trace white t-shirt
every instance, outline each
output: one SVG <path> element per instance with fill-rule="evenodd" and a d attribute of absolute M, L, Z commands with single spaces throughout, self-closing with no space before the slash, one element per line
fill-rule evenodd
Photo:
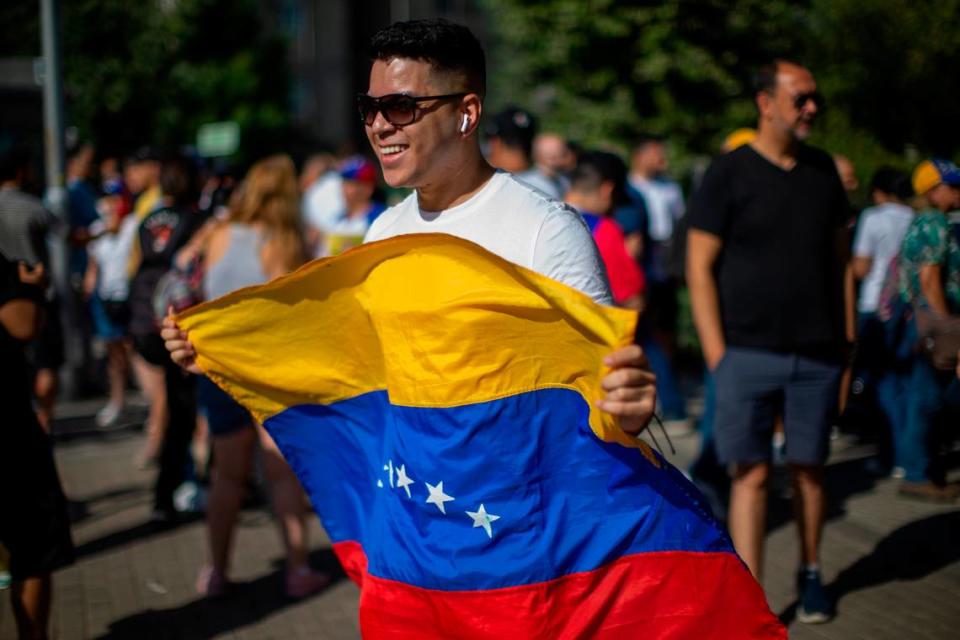
<path fill-rule="evenodd" d="M 346 206 L 343 195 L 342 180 L 339 174 L 333 170 L 322 175 L 305 190 L 302 199 L 302 214 L 305 223 L 314 228 L 323 229 L 345 210 Z"/>
<path fill-rule="evenodd" d="M 129 214 L 122 221 L 117 233 L 106 233 L 89 243 L 88 251 L 99 267 L 96 291 L 97 295 L 103 300 L 119 301 L 128 299 L 129 283 L 127 270 L 132 247 L 139 225 L 136 214 Z"/>
<path fill-rule="evenodd" d="M 865 209 L 862 213 L 854 238 L 853 251 L 855 257 L 872 258 L 871 268 L 861 285 L 858 303 L 858 312 L 872 312 L 876 311 L 887 268 L 891 260 L 899 251 L 904 237 L 913 217 L 913 210 L 904 204 L 886 203 Z"/>
<path fill-rule="evenodd" d="M 601 304 L 612 305 L 612 297 L 604 266 L 594 241 L 582 217 L 568 205 L 548 198 L 504 172 L 497 172 L 478 192 L 465 202 L 440 212 L 420 210 L 416 191 L 377 218 L 366 235 L 365 243 L 411 233 L 445 233 L 474 242 L 506 260 L 535 271 L 585 293 Z"/>
<path fill-rule="evenodd" d="M 684 215 L 685 207 L 682 192 L 678 184 L 665 178 L 648 179 L 638 175 L 634 174 L 629 179 L 631 185 L 643 196 L 649 214 L 649 233 L 652 240 L 656 242 L 666 242 L 670 240 L 676 223 Z"/>

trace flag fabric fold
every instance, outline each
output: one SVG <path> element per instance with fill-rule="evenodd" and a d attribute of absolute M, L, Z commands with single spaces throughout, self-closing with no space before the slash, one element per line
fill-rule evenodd
<path fill-rule="evenodd" d="M 176 317 L 197 351 L 197 362 L 207 375 L 250 410 L 272 435 L 306 490 L 347 573 L 361 586 L 360 625 L 365 637 L 470 638 L 784 638 L 786 632 L 767 607 L 763 593 L 691 484 L 644 443 L 622 432 L 614 418 L 593 406 L 602 395 L 603 357 L 633 340 L 636 314 L 593 303 L 587 296 L 452 236 L 427 234 L 403 236 L 361 246 L 335 258 L 313 262 L 288 276 L 199 305 Z"/>

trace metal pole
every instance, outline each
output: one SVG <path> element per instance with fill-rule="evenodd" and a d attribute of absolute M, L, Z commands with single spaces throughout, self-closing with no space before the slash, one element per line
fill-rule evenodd
<path fill-rule="evenodd" d="M 70 229 L 64 173 L 64 119 L 61 63 L 60 58 L 59 17 L 60 5 L 59 0 L 41 0 L 41 31 L 43 70 L 42 76 L 46 188 L 45 205 L 62 221 L 55 233 L 48 239 L 50 243 L 50 277 L 59 302 L 65 352 L 66 366 L 62 368 L 60 386 L 69 398 L 76 395 L 78 381 L 76 374 L 83 361 L 82 334 L 78 331 L 68 268 L 69 253 L 68 238 Z"/>
<path fill-rule="evenodd" d="M 51 210 L 63 220 L 67 217 L 64 178 L 64 141 L 62 79 L 60 63 L 59 36 L 59 0 L 41 0 L 41 25 L 43 68 L 44 147 L 47 189 L 47 203 Z"/>

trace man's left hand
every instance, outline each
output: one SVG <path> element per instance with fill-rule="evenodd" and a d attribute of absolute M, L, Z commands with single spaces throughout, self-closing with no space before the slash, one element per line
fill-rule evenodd
<path fill-rule="evenodd" d="M 612 369 L 601 381 L 601 386 L 606 392 L 606 396 L 597 402 L 597 407 L 620 418 L 620 426 L 628 434 L 637 435 L 647 427 L 654 413 L 656 401 L 655 376 L 651 371 L 646 357 L 640 345 L 629 345 L 614 352 L 605 358 L 603 363 Z"/>

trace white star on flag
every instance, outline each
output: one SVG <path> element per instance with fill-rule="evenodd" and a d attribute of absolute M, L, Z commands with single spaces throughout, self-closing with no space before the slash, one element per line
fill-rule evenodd
<path fill-rule="evenodd" d="M 483 504 L 481 504 L 477 512 L 466 511 L 466 514 L 473 519 L 473 527 L 483 527 L 489 538 L 492 538 L 492 532 L 491 523 L 501 518 L 500 516 L 487 513 Z"/>
<path fill-rule="evenodd" d="M 425 482 L 429 492 L 428 498 L 426 499 L 426 503 L 431 503 L 436 505 L 441 512 L 445 515 L 445 507 L 444 503 L 456 499 L 444 493 L 443 490 L 443 482 L 441 481 L 435 486 Z"/>
<path fill-rule="evenodd" d="M 396 470 L 397 479 L 396 482 L 396 486 L 404 489 L 408 498 L 411 498 L 411 492 L 409 486 L 416 483 L 408 477 L 405 470 L 405 465 L 400 465 Z"/>

